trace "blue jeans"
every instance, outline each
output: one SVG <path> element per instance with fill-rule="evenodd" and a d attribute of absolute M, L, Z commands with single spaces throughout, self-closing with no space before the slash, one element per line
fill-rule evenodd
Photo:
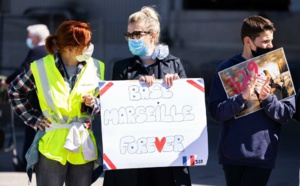
<path fill-rule="evenodd" d="M 66 186 L 90 186 L 92 183 L 92 174 L 94 166 L 94 162 L 90 162 L 82 165 L 74 165 L 67 162 L 67 164 L 63 165 L 59 162 L 46 158 L 46 157 L 39 153 L 39 160 L 35 167 L 36 177 L 37 186 L 63 186 L 64 182 Z"/>

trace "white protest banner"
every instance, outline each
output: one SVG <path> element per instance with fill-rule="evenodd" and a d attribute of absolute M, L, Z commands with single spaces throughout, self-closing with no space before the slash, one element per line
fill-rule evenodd
<path fill-rule="evenodd" d="M 181 79 L 174 81 L 174 85 L 169 89 L 161 80 L 156 80 L 152 86 L 148 87 L 146 84 L 136 80 L 120 81 L 110 81 L 100 82 L 101 121 L 102 129 L 104 170 L 151 167 L 187 166 L 202 165 L 206 165 L 208 157 L 208 150 L 207 129 L 205 99 L 205 92 L 203 79 Z"/>
<path fill-rule="evenodd" d="M 262 109 L 259 98 L 260 90 L 262 86 L 265 82 L 267 75 L 270 79 L 271 94 L 275 94 L 278 100 L 283 100 L 290 97 L 295 95 L 294 87 L 288 64 L 286 60 L 283 48 L 279 48 L 263 55 L 250 59 L 231 67 L 219 72 L 219 76 L 221 79 L 224 88 L 227 94 L 227 97 L 231 97 L 244 91 L 247 87 L 248 81 L 252 78 L 254 74 L 259 74 L 260 76 L 256 83 L 254 92 L 251 96 L 251 98 L 246 104 L 245 108 L 239 113 L 235 116 L 236 118 L 247 115 L 256 111 Z"/>

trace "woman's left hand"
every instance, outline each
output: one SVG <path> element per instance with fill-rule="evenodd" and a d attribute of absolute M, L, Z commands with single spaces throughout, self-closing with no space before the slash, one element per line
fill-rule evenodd
<path fill-rule="evenodd" d="M 164 77 L 164 83 L 170 87 L 173 86 L 173 81 L 181 78 L 179 76 L 176 72 L 175 74 L 166 74 Z"/>
<path fill-rule="evenodd" d="M 94 96 L 91 94 L 83 94 L 82 97 L 82 99 L 86 106 L 93 108 L 94 108 L 95 100 L 94 101 Z"/>

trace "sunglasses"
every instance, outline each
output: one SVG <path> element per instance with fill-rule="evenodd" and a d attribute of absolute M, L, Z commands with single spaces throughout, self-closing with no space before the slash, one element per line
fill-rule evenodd
<path fill-rule="evenodd" d="M 151 32 L 149 31 L 135 31 L 131 33 L 128 32 L 124 34 L 125 39 L 128 41 L 130 39 L 139 39 L 143 36 L 147 34 L 151 34 Z"/>

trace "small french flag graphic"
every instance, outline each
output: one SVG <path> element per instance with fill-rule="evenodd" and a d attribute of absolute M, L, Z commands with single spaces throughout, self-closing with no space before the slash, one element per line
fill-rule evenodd
<path fill-rule="evenodd" d="M 204 84 L 204 80 L 202 79 L 198 79 L 196 80 L 187 80 L 187 82 L 199 90 L 204 93 L 205 91 Z"/>
<path fill-rule="evenodd" d="M 185 166 L 194 166 L 195 165 L 195 161 L 196 157 L 195 155 L 192 155 L 188 156 L 183 156 L 182 159 L 182 164 Z"/>
<path fill-rule="evenodd" d="M 116 166 L 114 164 L 106 154 L 104 152 L 103 156 L 104 164 L 103 165 L 103 169 L 106 170 L 115 170 L 116 168 Z"/>
<path fill-rule="evenodd" d="M 113 87 L 113 83 L 111 82 L 99 82 L 100 91 L 100 95 L 103 95 L 112 85 Z"/>

